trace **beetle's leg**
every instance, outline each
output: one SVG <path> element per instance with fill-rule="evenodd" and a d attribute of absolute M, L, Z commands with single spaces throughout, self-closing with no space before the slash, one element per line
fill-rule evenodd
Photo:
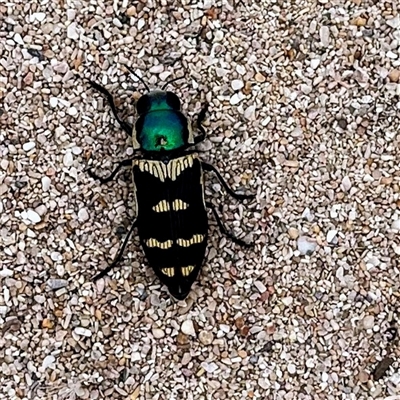
<path fill-rule="evenodd" d="M 203 162 L 201 162 L 203 169 L 206 171 L 214 172 L 217 176 L 219 180 L 224 187 L 225 189 L 228 193 L 230 195 L 234 198 L 239 199 L 237 200 L 251 199 L 255 197 L 256 196 L 252 194 L 250 195 L 241 194 L 234 191 L 233 191 L 225 181 L 222 176 L 219 172 L 213 165 Z"/>
<path fill-rule="evenodd" d="M 126 167 L 131 165 L 133 159 L 127 159 L 120 162 L 119 162 L 117 166 L 111 174 L 107 177 L 101 177 L 96 174 L 90 169 L 87 170 L 89 176 L 93 178 L 94 179 L 98 179 L 103 184 L 108 182 L 112 180 L 116 175 L 122 167 Z"/>
<path fill-rule="evenodd" d="M 220 217 L 215 207 L 212 203 L 208 202 L 206 202 L 206 206 L 211 209 L 221 232 L 228 237 L 233 241 L 238 244 L 242 246 L 250 247 L 254 245 L 253 244 L 245 242 L 244 240 L 238 238 L 226 229 L 226 228 L 222 222 Z"/>
<path fill-rule="evenodd" d="M 134 222 L 133 222 L 131 227 L 125 238 L 123 243 L 116 257 L 112 263 L 106 268 L 98 274 L 93 278 L 93 281 L 96 281 L 104 276 L 116 266 L 121 260 L 125 249 L 128 243 L 130 237 L 133 232 L 133 231 L 136 226 L 137 220 L 136 218 Z"/>
<path fill-rule="evenodd" d="M 132 125 L 124 121 L 118 116 L 118 112 L 114 102 L 114 100 L 110 92 L 106 89 L 95 82 L 89 80 L 90 85 L 95 89 L 104 95 L 105 95 L 110 106 L 114 116 L 124 131 L 130 136 L 132 135 Z"/>
<path fill-rule="evenodd" d="M 197 118 L 197 120 L 196 124 L 197 128 L 201 133 L 201 134 L 195 137 L 194 140 L 194 144 L 197 144 L 201 142 L 205 139 L 206 135 L 206 133 L 204 127 L 201 125 L 205 118 L 207 110 L 208 110 L 208 103 L 205 103 L 200 112 Z"/>

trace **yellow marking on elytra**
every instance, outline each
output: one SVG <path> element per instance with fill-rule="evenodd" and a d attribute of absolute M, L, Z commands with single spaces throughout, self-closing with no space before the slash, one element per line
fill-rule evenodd
<path fill-rule="evenodd" d="M 173 243 L 173 241 L 172 240 L 168 240 L 163 242 L 158 241 L 158 240 L 153 238 L 146 240 L 146 242 L 145 242 L 148 247 L 155 247 L 163 249 L 168 249 L 172 247 Z"/>
<path fill-rule="evenodd" d="M 193 271 L 195 267 L 191 265 L 184 267 L 181 268 L 182 275 L 186 277 L 187 276 L 189 276 L 192 271 Z"/>
<path fill-rule="evenodd" d="M 169 204 L 166 200 L 162 200 L 154 206 L 152 207 L 153 211 L 161 213 L 162 212 L 166 212 L 170 210 Z"/>
<path fill-rule="evenodd" d="M 168 178 L 175 181 L 180 174 L 186 169 L 192 167 L 194 159 L 194 156 L 190 154 L 186 156 L 171 160 L 166 164 L 160 161 L 150 160 L 134 160 L 132 165 L 137 165 L 142 172 L 148 172 L 163 182 Z"/>
<path fill-rule="evenodd" d="M 177 239 L 177 244 L 180 246 L 184 247 L 188 247 L 194 244 L 196 244 L 201 243 L 204 239 L 204 235 L 200 234 L 196 234 L 191 237 L 193 238 L 187 239 Z"/>
<path fill-rule="evenodd" d="M 172 204 L 172 208 L 174 211 L 178 211 L 187 209 L 189 206 L 189 204 L 185 202 L 180 199 L 175 199 Z"/>
<path fill-rule="evenodd" d="M 161 271 L 163 274 L 169 277 L 173 277 L 174 275 L 174 268 L 172 267 L 168 267 L 170 268 L 162 268 Z"/>

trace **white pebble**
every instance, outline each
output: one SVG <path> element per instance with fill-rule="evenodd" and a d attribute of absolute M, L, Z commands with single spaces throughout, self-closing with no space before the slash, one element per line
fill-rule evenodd
<path fill-rule="evenodd" d="M 299 251 L 302 255 L 306 255 L 314 252 L 317 246 L 317 245 L 316 241 L 311 238 L 304 236 L 300 236 L 297 241 L 297 247 Z"/>
<path fill-rule="evenodd" d="M 216 68 L 216 73 L 218 77 L 224 77 L 228 74 L 229 70 L 221 68 Z"/>
<path fill-rule="evenodd" d="M 330 34 L 329 27 L 327 26 L 322 26 L 320 29 L 320 38 L 321 42 L 324 47 L 328 47 L 330 39 L 329 38 Z"/>
<path fill-rule="evenodd" d="M 293 300 L 294 299 L 290 296 L 282 298 L 282 303 L 286 306 L 288 306 L 292 304 Z"/>
<path fill-rule="evenodd" d="M 230 102 L 230 104 L 232 105 L 236 105 L 243 99 L 238 95 L 240 94 L 236 93 L 231 97 Z"/>
<path fill-rule="evenodd" d="M 78 335 L 87 337 L 91 337 L 92 336 L 92 332 L 88 329 L 81 327 L 76 327 L 74 330 L 74 332 Z"/>
<path fill-rule="evenodd" d="M 246 73 L 246 69 L 245 67 L 241 65 L 237 65 L 236 68 L 236 72 L 240 74 L 240 75 L 244 75 Z"/>
<path fill-rule="evenodd" d="M 311 359 L 307 359 L 306 362 L 306 366 L 309 368 L 313 368 L 315 365 L 314 361 Z"/>
<path fill-rule="evenodd" d="M 67 15 L 67 19 L 71 21 L 72 20 L 74 20 L 76 15 L 76 11 L 72 9 L 68 9 L 66 13 Z"/>
<path fill-rule="evenodd" d="M 89 215 L 87 210 L 85 209 L 87 208 L 83 208 L 78 211 L 78 217 L 79 221 L 83 222 L 88 220 L 89 219 Z"/>
<path fill-rule="evenodd" d="M 363 319 L 363 325 L 364 329 L 372 329 L 374 325 L 374 316 L 369 316 L 371 315 L 367 316 Z"/>
<path fill-rule="evenodd" d="M 211 373 L 215 372 L 218 368 L 217 364 L 213 362 L 210 363 L 205 362 L 201 363 L 202 368 L 206 371 L 206 372 Z"/>
<path fill-rule="evenodd" d="M 161 64 L 153 66 L 149 69 L 149 71 L 152 75 L 153 74 L 158 74 L 164 71 L 164 66 Z"/>
<path fill-rule="evenodd" d="M 223 40 L 224 36 L 224 35 L 223 31 L 216 31 L 214 36 L 214 40 L 215 42 L 219 42 Z"/>
<path fill-rule="evenodd" d="M 5 269 L 0 270 L 0 277 L 2 278 L 9 277 L 13 276 L 13 270 L 7 268 L 3 268 Z"/>
<path fill-rule="evenodd" d="M 247 107 L 244 112 L 244 114 L 243 114 L 245 118 L 251 120 L 255 120 L 255 106 L 253 105 L 248 107 Z"/>
<path fill-rule="evenodd" d="M 187 320 L 183 322 L 181 326 L 181 329 L 184 334 L 194 336 L 196 335 L 193 324 L 192 320 Z"/>
<path fill-rule="evenodd" d="M 142 18 L 138 20 L 138 25 L 137 23 L 138 29 L 139 30 L 141 30 L 145 25 L 145 20 Z"/>
<path fill-rule="evenodd" d="M 6 315 L 7 311 L 8 311 L 8 307 L 6 306 L 0 306 L 0 315 Z"/>
<path fill-rule="evenodd" d="M 34 224 L 36 224 L 40 222 L 41 220 L 41 218 L 39 214 L 35 211 L 31 209 L 28 209 L 26 213 L 26 216 L 28 220 Z"/>
<path fill-rule="evenodd" d="M 23 40 L 20 34 L 18 33 L 16 33 L 13 38 L 16 43 L 24 46 L 25 45 Z"/>
<path fill-rule="evenodd" d="M 63 258 L 60 252 L 55 251 L 50 254 L 50 258 L 54 261 L 61 261 Z"/>
<path fill-rule="evenodd" d="M 336 236 L 338 232 L 337 230 L 329 230 L 327 234 L 326 239 L 328 243 L 332 243 Z"/>
<path fill-rule="evenodd" d="M 161 338 L 165 337 L 165 333 L 163 329 L 155 328 L 152 331 L 153 336 L 157 339 L 161 339 Z"/>
<path fill-rule="evenodd" d="M 80 37 L 79 36 L 77 29 L 77 26 L 75 22 L 72 22 L 67 28 L 67 37 L 71 39 L 76 40 Z"/>
<path fill-rule="evenodd" d="M 341 183 L 341 187 L 344 192 L 348 192 L 351 189 L 352 185 L 350 180 L 348 176 L 345 176 L 342 181 Z"/>
<path fill-rule="evenodd" d="M 46 301 L 46 297 L 42 295 L 36 295 L 35 294 L 34 299 L 38 304 L 44 304 Z"/>
<path fill-rule="evenodd" d="M 72 116 L 76 116 L 78 113 L 78 111 L 76 107 L 70 107 L 68 110 L 68 114 Z"/>
<path fill-rule="evenodd" d="M 295 374 L 296 372 L 296 366 L 293 364 L 288 364 L 287 369 L 290 375 L 291 374 Z"/>
<path fill-rule="evenodd" d="M 42 186 L 42 190 L 46 192 L 49 190 L 51 183 L 51 179 L 47 176 L 43 176 L 41 179 Z"/>
<path fill-rule="evenodd" d="M 49 102 L 51 107 L 54 108 L 56 107 L 58 103 L 58 99 L 55 97 L 50 97 L 50 98 Z"/>
<path fill-rule="evenodd" d="M 23 144 L 23 150 L 27 152 L 28 152 L 34 148 L 35 148 L 35 142 L 27 142 Z"/>
<path fill-rule="evenodd" d="M 244 87 L 244 83 L 243 81 L 238 79 L 234 79 L 231 83 L 232 88 L 235 90 L 239 90 L 243 88 Z"/>
<path fill-rule="evenodd" d="M 68 167 L 72 166 L 73 162 L 73 156 L 70 150 L 67 150 L 63 158 L 63 163 L 65 167 Z"/>
<path fill-rule="evenodd" d="M 264 293 L 267 289 L 265 285 L 260 281 L 256 281 L 255 280 L 254 285 L 260 293 Z"/>
<path fill-rule="evenodd" d="M 37 12 L 39 13 L 32 13 L 30 16 L 30 22 L 34 22 L 36 20 L 40 22 L 44 21 L 45 17 L 46 19 L 46 14 L 42 12 Z"/>
<path fill-rule="evenodd" d="M 53 290 L 56 290 L 67 286 L 68 284 L 68 280 L 62 279 L 56 279 L 50 278 L 47 282 L 48 287 Z"/>
<path fill-rule="evenodd" d="M 400 219 L 393 221 L 391 228 L 394 230 L 400 231 Z"/>
<path fill-rule="evenodd" d="M 312 89 L 312 87 L 308 85 L 305 84 L 301 84 L 300 86 L 300 90 L 305 94 L 307 95 L 311 93 Z"/>
<path fill-rule="evenodd" d="M 396 17 L 388 20 L 386 20 L 387 25 L 388 25 L 392 28 L 397 29 L 400 25 L 400 17 L 397 15 Z"/>
<path fill-rule="evenodd" d="M 49 355 L 45 357 L 42 363 L 42 368 L 45 369 L 46 369 L 52 365 L 55 361 L 55 357 L 51 355 Z"/>
<path fill-rule="evenodd" d="M 310 61 L 310 65 L 312 69 L 317 69 L 320 64 L 320 59 L 313 59 Z"/>

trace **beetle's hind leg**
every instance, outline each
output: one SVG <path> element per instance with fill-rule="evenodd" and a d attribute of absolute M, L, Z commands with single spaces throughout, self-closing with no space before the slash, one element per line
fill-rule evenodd
<path fill-rule="evenodd" d="M 117 255 L 112 263 L 106 268 L 94 277 L 93 280 L 94 282 L 103 277 L 117 265 L 121 260 L 125 249 L 129 241 L 129 239 L 132 234 L 135 227 L 136 227 L 137 219 L 135 219 L 129 231 L 126 236 L 122 245 Z"/>
<path fill-rule="evenodd" d="M 252 199 L 256 196 L 253 194 L 249 195 L 243 194 L 238 193 L 232 190 L 219 172 L 213 165 L 203 162 L 202 161 L 202 166 L 205 171 L 214 172 L 217 176 L 219 180 L 229 195 L 238 200 Z"/>
<path fill-rule="evenodd" d="M 87 171 L 88 175 L 94 179 L 98 179 L 103 184 L 108 182 L 112 180 L 116 175 L 122 167 L 126 167 L 131 165 L 133 159 L 127 159 L 120 162 L 119 162 L 117 166 L 111 174 L 107 177 L 101 177 L 94 173 L 92 169 L 88 169 Z"/>
<path fill-rule="evenodd" d="M 201 142 L 205 139 L 206 135 L 206 133 L 204 127 L 202 126 L 202 122 L 204 121 L 206 114 L 207 113 L 209 104 L 205 103 L 202 108 L 199 114 L 198 115 L 196 123 L 197 128 L 200 132 L 200 135 L 195 137 L 194 140 L 194 144 L 197 144 Z"/>
<path fill-rule="evenodd" d="M 234 242 L 242 246 L 248 247 L 252 247 L 253 245 L 252 243 L 248 243 L 243 240 L 238 238 L 233 234 L 227 230 L 227 229 L 224 225 L 215 207 L 212 203 L 208 202 L 206 202 L 206 206 L 211 209 L 221 232 L 228 237 Z"/>
<path fill-rule="evenodd" d="M 132 125 L 124 121 L 119 117 L 117 109 L 115 105 L 114 100 L 110 92 L 106 89 L 100 85 L 95 82 L 89 80 L 90 85 L 95 89 L 104 95 L 105 95 L 110 106 L 114 116 L 124 131 L 130 136 L 132 135 Z"/>

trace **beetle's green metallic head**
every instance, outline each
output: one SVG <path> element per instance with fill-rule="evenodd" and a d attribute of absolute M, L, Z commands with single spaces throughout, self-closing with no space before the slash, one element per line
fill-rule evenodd
<path fill-rule="evenodd" d="M 149 91 L 138 100 L 136 107 L 139 117 L 135 125 L 133 132 L 133 145 L 134 149 L 140 149 L 147 152 L 164 152 L 175 151 L 193 143 L 193 136 L 190 124 L 186 117 L 180 112 L 181 104 L 178 96 L 169 91 L 159 90 Z"/>

